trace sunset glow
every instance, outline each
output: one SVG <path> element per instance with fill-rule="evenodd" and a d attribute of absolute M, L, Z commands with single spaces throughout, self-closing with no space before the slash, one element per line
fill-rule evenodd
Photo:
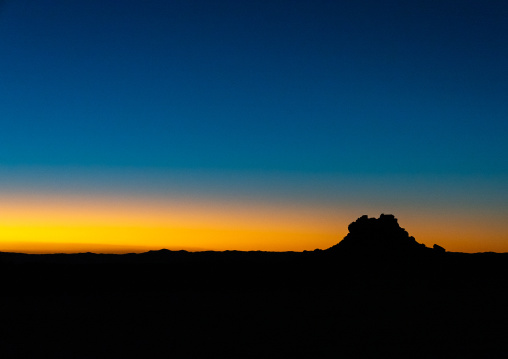
<path fill-rule="evenodd" d="M 0 206 L 0 250 L 43 252 L 55 250 L 66 252 L 75 250 L 102 251 L 122 252 L 164 248 L 194 250 L 270 250 L 274 251 L 311 249 L 329 247 L 336 241 L 338 228 L 332 217 L 318 210 L 313 211 L 303 208 L 285 208 L 280 206 L 240 205 L 220 202 L 206 203 L 178 200 L 168 202 L 137 199 L 126 200 L 120 198 L 98 199 L 73 198 L 55 199 L 45 196 L 34 199 L 18 199 L 4 200 Z M 42 246 L 48 242 L 48 251 Z M 37 249 L 30 248 L 33 242 Z"/>
<path fill-rule="evenodd" d="M 391 212 L 418 242 L 431 246 L 436 243 L 451 251 L 508 251 L 508 88 L 507 6 L 502 2 L 458 1 L 421 2 L 399 1 L 389 6 L 379 1 L 168 1 L 0 1 L 0 251 L 43 252 L 65 251 L 139 252 L 151 249 L 298 251 L 330 248 L 347 234 L 347 225 L 365 213 L 372 217 Z"/>
<path fill-rule="evenodd" d="M 157 198 L 114 195 L 107 197 L 90 194 L 86 196 L 43 194 L 27 196 L 19 193 L 3 194 L 0 206 L 0 250 L 31 253 L 74 252 L 123 253 L 162 249 L 198 251 L 205 250 L 243 250 L 298 251 L 330 248 L 347 234 L 347 225 L 363 214 L 360 207 L 364 208 L 369 216 L 379 216 L 380 206 L 364 206 L 345 203 L 343 208 L 326 205 L 247 201 L 239 202 L 217 198 L 204 200 L 177 198 Z M 452 251 L 478 252 L 483 251 L 508 251 L 505 227 L 500 218 L 479 218 L 461 213 L 451 214 L 432 213 L 429 209 L 411 209 L 399 204 L 399 223 L 420 242 L 430 246 L 437 243 Z"/>

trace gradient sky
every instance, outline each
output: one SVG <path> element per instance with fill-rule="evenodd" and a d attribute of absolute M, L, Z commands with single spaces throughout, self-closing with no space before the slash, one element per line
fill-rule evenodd
<path fill-rule="evenodd" d="M 347 225 L 363 214 L 393 213 L 416 240 L 431 246 L 436 242 L 451 251 L 508 251 L 508 5 L 507 1 L 221 1 L 3 0 L 0 9 L 0 250 L 32 252 L 81 251 L 123 252 L 165 248 L 199 250 L 309 250 L 331 247 L 347 233 Z"/>

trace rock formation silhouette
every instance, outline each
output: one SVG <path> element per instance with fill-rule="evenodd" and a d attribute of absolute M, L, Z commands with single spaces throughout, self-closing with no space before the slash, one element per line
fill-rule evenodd
<path fill-rule="evenodd" d="M 348 226 L 349 232 L 342 241 L 327 250 L 331 252 L 336 252 L 362 254 L 395 254 L 423 252 L 430 249 L 423 244 L 418 243 L 405 229 L 400 227 L 397 220 L 394 215 L 388 214 L 381 214 L 379 218 L 370 218 L 366 215 L 362 216 Z"/>

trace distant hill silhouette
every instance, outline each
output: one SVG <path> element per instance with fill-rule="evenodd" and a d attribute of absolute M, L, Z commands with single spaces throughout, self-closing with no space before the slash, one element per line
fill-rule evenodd
<path fill-rule="evenodd" d="M 379 218 L 370 218 L 366 215 L 362 216 L 348 226 L 349 232 L 342 241 L 327 250 L 331 252 L 343 252 L 359 254 L 397 254 L 418 253 L 425 252 L 429 250 L 425 245 L 417 242 L 414 237 L 410 236 L 406 230 L 400 227 L 397 220 L 394 215 L 388 214 L 381 214 Z M 434 244 L 434 248 L 441 252 L 445 249 Z"/>

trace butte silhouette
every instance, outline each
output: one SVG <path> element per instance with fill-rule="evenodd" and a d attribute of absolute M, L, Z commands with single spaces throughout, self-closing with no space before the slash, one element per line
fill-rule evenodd
<path fill-rule="evenodd" d="M 381 214 L 379 218 L 370 218 L 366 215 L 362 216 L 348 226 L 349 232 L 342 241 L 328 249 L 329 252 L 353 254 L 364 254 L 368 255 L 381 254 L 391 254 L 395 255 L 429 253 L 429 251 L 436 252 L 445 252 L 444 248 L 435 244 L 432 250 L 423 244 L 416 241 L 414 237 L 410 236 L 406 230 L 399 225 L 397 220 L 394 215 L 388 214 Z"/>

